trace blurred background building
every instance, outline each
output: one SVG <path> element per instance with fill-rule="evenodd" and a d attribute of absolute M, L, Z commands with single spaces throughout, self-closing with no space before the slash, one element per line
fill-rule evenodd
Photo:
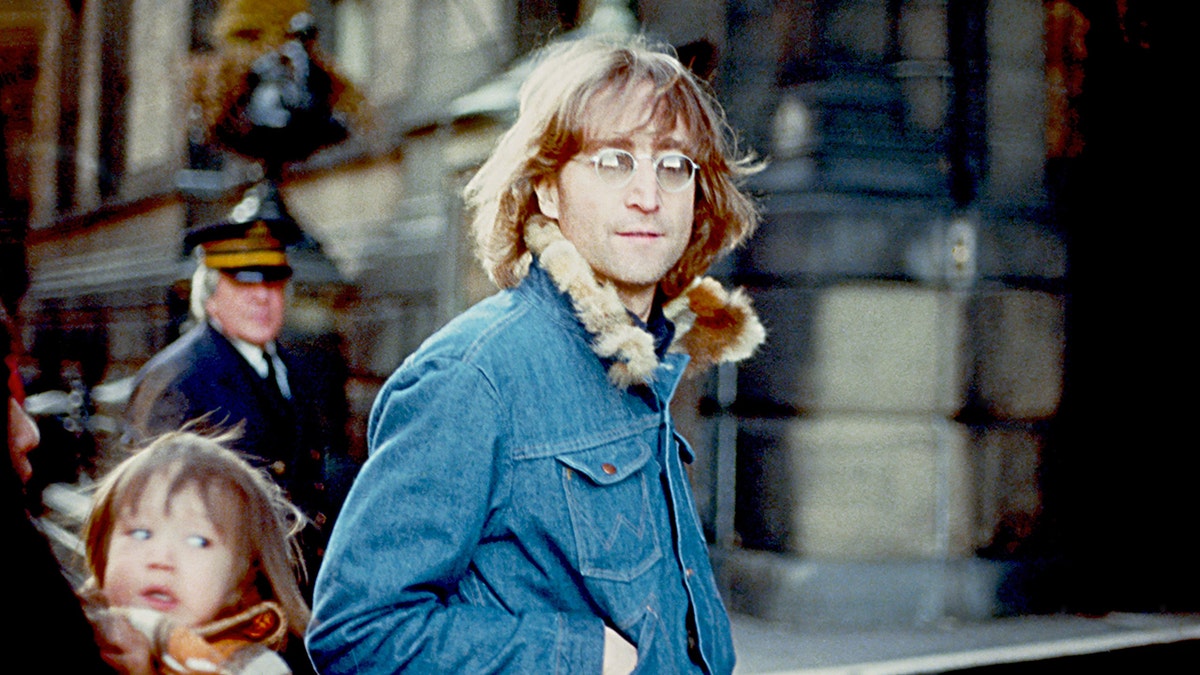
<path fill-rule="evenodd" d="M 1026 612 L 1200 609 L 1191 533 L 1200 515 L 1191 486 L 1194 451 L 1177 439 L 1181 397 L 1150 376 L 1178 371 L 1182 353 L 1160 339 L 1177 320 L 1153 307 L 1173 244 L 1147 225 L 1165 196 L 1150 151 L 1160 147 L 1159 93 L 1151 87 L 1153 2 L 1129 0 L 310 0 L 321 46 L 369 101 L 372 124 L 287 169 L 283 197 L 309 236 L 298 255 L 290 329 L 333 340 L 348 361 L 357 453 L 364 453 L 365 415 L 382 380 L 433 330 L 493 289 L 474 262 L 458 192 L 515 114 L 516 92 L 532 48 L 592 32 L 642 32 L 672 45 L 710 80 L 743 143 L 771 162 L 751 183 L 767 215 L 757 236 L 715 271 L 749 290 L 769 330 L 768 344 L 751 362 L 690 383 L 676 409 L 700 455 L 691 475 L 731 609 L 773 620 L 857 624 L 967 619 Z M 1 244 L 5 277 L 29 274 L 21 307 L 28 357 L 22 368 L 30 392 L 62 392 L 43 412 L 49 445 L 65 455 L 63 481 L 93 470 L 115 438 L 129 375 L 180 332 L 191 265 L 180 245 L 186 228 L 221 217 L 259 175 L 257 165 L 205 145 L 192 131 L 186 64 L 213 47 L 209 31 L 221 0 L 3 0 L 0 4 Z"/>

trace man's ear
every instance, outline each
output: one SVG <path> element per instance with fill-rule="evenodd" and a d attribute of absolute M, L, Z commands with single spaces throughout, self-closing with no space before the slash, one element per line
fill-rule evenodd
<path fill-rule="evenodd" d="M 555 220 L 559 219 L 558 197 L 557 182 L 547 179 L 542 179 L 536 183 L 534 189 L 537 197 L 539 209 L 542 215 Z"/>

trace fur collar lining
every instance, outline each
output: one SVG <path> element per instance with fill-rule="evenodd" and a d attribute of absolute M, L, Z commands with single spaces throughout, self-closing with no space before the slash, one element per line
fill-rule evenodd
<path fill-rule="evenodd" d="M 571 298 L 576 314 L 588 332 L 595 336 L 591 347 L 599 357 L 613 361 L 607 373 L 610 381 L 620 388 L 650 383 L 659 364 L 652 335 L 636 325 L 611 284 L 599 282 L 578 250 L 561 233 L 555 221 L 537 214 L 527 222 L 524 241 L 559 289 Z M 688 353 L 692 358 L 688 372 L 699 372 L 718 362 L 738 361 L 748 358 L 765 339 L 765 330 L 752 308 L 749 297 L 740 289 L 726 291 L 715 279 L 704 277 L 695 280 L 684 294 L 670 301 L 664 308 L 665 316 L 676 324 L 676 335 L 671 351 Z"/>

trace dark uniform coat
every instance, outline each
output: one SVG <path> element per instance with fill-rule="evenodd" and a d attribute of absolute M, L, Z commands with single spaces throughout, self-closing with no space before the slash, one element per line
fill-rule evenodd
<path fill-rule="evenodd" d="M 202 429 L 217 426 L 228 429 L 242 422 L 242 435 L 233 446 L 258 466 L 263 466 L 316 525 L 326 531 L 340 504 L 342 485 L 348 485 L 351 476 L 329 474 L 331 470 L 346 472 L 345 424 L 347 416 L 344 369 L 339 360 L 303 345 L 291 348 L 281 339 L 276 351 L 286 366 L 292 397 L 289 401 L 257 373 L 227 338 L 206 322 L 196 326 L 151 359 L 137 374 L 125 417 L 135 441 L 145 442 L 159 434 L 180 428 L 184 423 L 208 415 Z"/>

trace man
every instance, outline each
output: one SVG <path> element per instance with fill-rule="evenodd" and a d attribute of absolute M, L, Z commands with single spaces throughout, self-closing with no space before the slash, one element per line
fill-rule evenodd
<path fill-rule="evenodd" d="M 712 280 L 697 281 L 714 257 L 747 237 L 757 223 L 756 209 L 731 181 L 753 169 L 733 158 L 718 107 L 677 59 L 638 44 L 620 45 L 588 40 L 548 54 L 523 87 L 519 118 L 466 189 L 485 268 L 503 289 L 438 331 L 391 376 L 375 402 L 369 425 L 370 457 L 352 488 L 317 581 L 308 649 L 321 673 L 449 672 L 578 673 L 631 672 L 729 673 L 734 662 L 728 619 L 717 590 L 684 467 L 693 454 L 675 431 L 668 404 L 686 364 L 748 357 L 765 336 L 744 295 L 726 293 Z"/>
<path fill-rule="evenodd" d="M 110 675 L 115 671 L 106 664 L 83 609 L 49 544 L 35 525 L 27 508 L 27 497 L 24 487 L 34 475 L 28 454 L 38 446 L 40 438 L 37 425 L 23 407 L 24 387 L 17 371 L 17 355 L 20 351 L 17 327 L 0 301 L 0 392 L 5 400 L 6 413 L 0 418 L 10 457 L 8 465 L 0 464 L 0 538 L 5 544 L 8 587 L 6 594 L 17 620 L 8 622 L 0 642 L 6 653 L 4 660 L 6 671 L 21 673 L 56 671 Z M 0 300 L 10 300 L 8 279 L 0 279 Z M 17 297 L 25 291 L 23 285 L 12 294 Z"/>
<path fill-rule="evenodd" d="M 265 467 L 318 528 L 334 516 L 340 496 L 328 494 L 326 469 L 345 454 L 344 436 L 347 411 L 343 374 L 327 366 L 315 367 L 304 358 L 307 354 L 281 344 L 288 284 L 292 273 L 285 247 L 301 240 L 302 233 L 267 182 L 250 190 L 225 221 L 194 229 L 185 238 L 185 246 L 194 247 L 199 261 L 193 278 L 190 300 L 195 326 L 153 358 L 137 374 L 125 417 L 136 442 L 144 443 L 152 437 L 201 418 L 203 426 L 243 427 L 237 448 Z M 310 574 L 314 574 L 324 536 L 306 531 L 305 552 Z"/>

